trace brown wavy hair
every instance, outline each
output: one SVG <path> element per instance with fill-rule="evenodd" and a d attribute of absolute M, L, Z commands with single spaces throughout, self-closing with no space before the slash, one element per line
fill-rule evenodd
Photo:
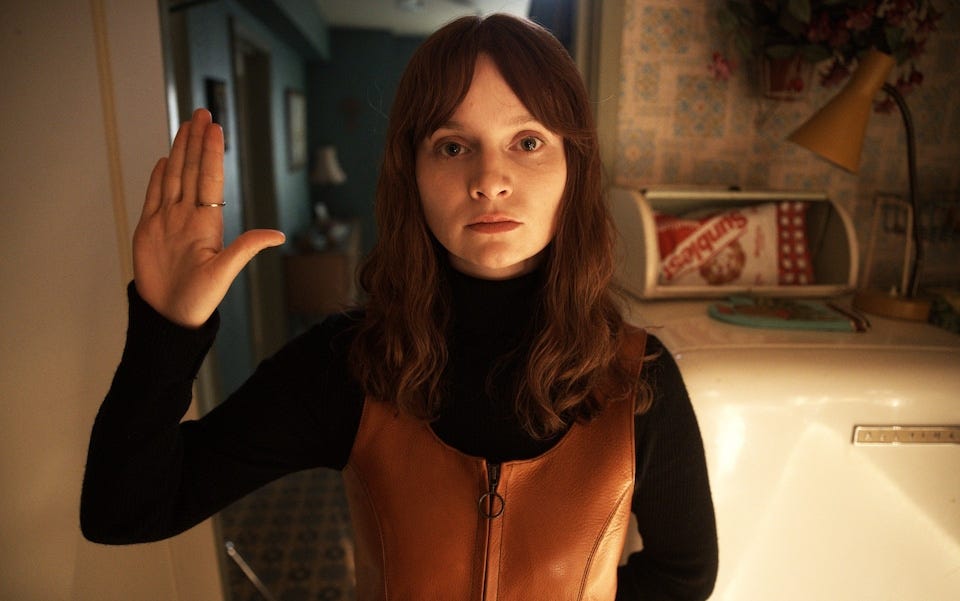
<path fill-rule="evenodd" d="M 431 35 L 414 53 L 402 77 L 390 114 L 385 151 L 376 192 L 377 242 L 360 270 L 360 283 L 367 294 L 366 311 L 350 352 L 354 372 L 369 397 L 395 402 L 401 410 L 427 420 L 437 416 L 443 401 L 443 374 L 447 361 L 446 333 L 450 320 L 450 293 L 440 267 L 447 255 L 427 227 L 415 178 L 416 146 L 448 120 L 469 90 L 478 54 L 489 55 L 508 84 L 535 118 L 563 138 L 568 173 L 558 213 L 556 231 L 544 261 L 544 287 L 538 313 L 542 327 L 536 332 L 516 389 L 515 410 L 526 430 L 539 439 L 560 433 L 573 420 L 589 420 L 601 411 L 604 403 L 632 398 L 640 412 L 650 405 L 638 376 L 640 357 L 625 359 L 621 347 L 628 331 L 613 296 L 613 228 L 602 192 L 598 141 L 589 99 L 576 65 L 561 44 L 549 32 L 532 22 L 504 15 L 457 19 Z"/>

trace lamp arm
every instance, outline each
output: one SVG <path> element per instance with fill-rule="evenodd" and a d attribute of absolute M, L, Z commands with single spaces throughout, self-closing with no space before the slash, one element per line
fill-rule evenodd
<path fill-rule="evenodd" d="M 888 83 L 884 83 L 882 88 L 895 102 L 900 110 L 906 133 L 908 170 L 909 188 L 909 201 L 913 214 L 913 225 L 911 235 L 913 239 L 914 257 L 908 280 L 907 290 L 901 292 L 904 296 L 915 297 L 918 291 L 919 277 L 924 259 L 924 255 L 921 234 L 918 187 L 917 183 L 915 139 L 912 117 L 904 98 L 896 87 Z"/>

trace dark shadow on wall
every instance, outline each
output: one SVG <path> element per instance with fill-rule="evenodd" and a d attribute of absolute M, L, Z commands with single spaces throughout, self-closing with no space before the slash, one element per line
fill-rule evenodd
<path fill-rule="evenodd" d="M 308 64 L 308 96 L 310 104 L 310 147 L 312 152 L 322 145 L 335 145 L 347 181 L 340 186 L 311 190 L 313 201 L 326 201 L 333 217 L 343 219 L 359 219 L 363 229 L 362 249 L 365 253 L 373 246 L 376 234 L 373 210 L 375 188 L 383 152 L 388 116 L 399 80 L 409 59 L 424 37 L 397 36 L 387 31 L 332 27 L 329 31 L 331 61 Z"/>

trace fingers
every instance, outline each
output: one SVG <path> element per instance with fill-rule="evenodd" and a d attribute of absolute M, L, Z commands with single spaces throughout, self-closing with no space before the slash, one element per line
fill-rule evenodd
<path fill-rule="evenodd" d="M 161 158 L 156 164 L 151 174 L 141 215 L 141 219 L 152 215 L 158 211 L 161 205 L 162 197 L 162 181 L 168 160 L 167 158 Z"/>
<path fill-rule="evenodd" d="M 222 203 L 223 189 L 223 171 L 224 149 L 223 130 L 219 125 L 211 124 L 204 132 L 202 142 L 202 149 L 199 166 L 199 175 L 197 183 L 197 196 L 195 202 L 206 204 Z"/>
<path fill-rule="evenodd" d="M 261 251 L 267 248 L 282 245 L 285 240 L 285 235 L 277 230 L 257 229 L 245 232 L 239 236 L 217 256 L 217 261 L 223 263 L 222 268 L 232 281 L 246 265 L 252 259 Z"/>
<path fill-rule="evenodd" d="M 170 151 L 165 174 L 163 179 L 162 204 L 179 202 L 182 191 L 182 174 L 187 140 L 192 123 L 188 121 L 182 124 L 179 128 Z"/>
<path fill-rule="evenodd" d="M 195 205 L 198 198 L 198 180 L 200 173 L 200 166 L 204 148 L 204 142 L 208 127 L 211 123 L 211 114 L 206 109 L 198 109 L 194 112 L 189 129 L 189 134 L 186 143 L 182 173 L 182 191 L 180 200 L 188 205 Z"/>
<path fill-rule="evenodd" d="M 196 179 L 199 172 L 200 157 L 202 150 L 204 133 L 212 119 L 208 110 L 200 108 L 194 111 L 191 120 L 182 124 L 175 137 L 169 155 L 163 181 L 161 200 L 163 204 L 174 204 L 185 200 L 193 204 L 196 200 Z"/>

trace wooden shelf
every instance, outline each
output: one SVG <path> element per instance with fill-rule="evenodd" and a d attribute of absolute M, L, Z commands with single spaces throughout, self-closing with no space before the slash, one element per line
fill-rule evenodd
<path fill-rule="evenodd" d="M 353 223 L 350 234 L 343 244 L 333 249 L 323 251 L 292 254 L 284 256 L 284 271 L 285 293 L 287 311 L 292 314 L 311 315 L 324 315 L 342 310 L 356 303 L 357 299 L 356 272 L 359 261 L 360 228 L 358 223 Z"/>

